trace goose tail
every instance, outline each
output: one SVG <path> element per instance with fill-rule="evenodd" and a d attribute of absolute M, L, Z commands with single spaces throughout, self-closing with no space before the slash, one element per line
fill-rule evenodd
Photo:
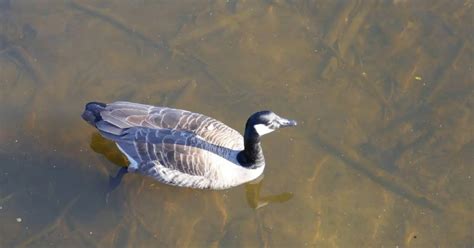
<path fill-rule="evenodd" d="M 95 127 L 98 122 L 102 120 L 101 114 L 100 113 L 105 109 L 107 105 L 105 103 L 95 102 L 90 102 L 86 104 L 84 112 L 82 114 L 82 118 L 87 122 L 93 126 Z"/>

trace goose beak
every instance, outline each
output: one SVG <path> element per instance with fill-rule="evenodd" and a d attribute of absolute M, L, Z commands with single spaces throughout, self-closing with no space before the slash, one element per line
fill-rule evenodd
<path fill-rule="evenodd" d="M 288 127 L 297 126 L 297 122 L 295 120 L 291 120 L 282 118 L 281 117 L 278 121 L 280 125 L 280 127 Z"/>

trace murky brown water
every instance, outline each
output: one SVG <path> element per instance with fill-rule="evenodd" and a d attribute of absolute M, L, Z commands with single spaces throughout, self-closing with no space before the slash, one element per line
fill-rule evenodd
<path fill-rule="evenodd" d="M 0 0 L 0 247 L 350 247 L 474 247 L 474 80 L 473 1 L 416 1 L 404 0 L 382 1 L 130 1 L 18 1 Z M 109 101 L 124 100 L 182 108 L 210 115 L 241 131 L 249 114 L 262 108 L 299 120 L 299 128 L 282 130 L 263 139 L 267 165 L 263 181 L 224 191 L 203 191 L 170 187 L 138 175 L 127 175 L 118 189 L 107 196 L 108 179 L 125 161 L 112 144 L 102 139 L 80 117 L 84 104 L 91 100 Z"/>

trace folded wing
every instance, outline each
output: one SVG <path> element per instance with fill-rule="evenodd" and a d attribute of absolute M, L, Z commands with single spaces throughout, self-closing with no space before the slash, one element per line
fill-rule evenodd
<path fill-rule="evenodd" d="M 238 132 L 219 121 L 204 115 L 183 110 L 163 107 L 156 107 L 148 105 L 126 102 L 114 102 L 106 106 L 105 110 L 100 113 L 103 120 L 121 129 L 133 127 L 145 127 L 157 129 L 183 130 L 194 134 L 200 137 L 206 141 L 212 144 L 225 147 L 236 150 L 243 150 L 243 138 Z"/>

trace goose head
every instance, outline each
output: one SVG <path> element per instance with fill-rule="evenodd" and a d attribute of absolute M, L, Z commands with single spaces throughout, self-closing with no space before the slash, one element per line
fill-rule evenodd
<path fill-rule="evenodd" d="M 264 166 L 264 158 L 261 146 L 260 145 L 260 137 L 264 135 L 272 132 L 282 127 L 286 127 L 297 126 L 297 121 L 284 118 L 279 116 L 273 112 L 269 111 L 260 111 L 251 115 L 246 122 L 244 138 L 244 150 L 238 153 L 237 158 L 238 162 L 243 166 L 249 168 L 258 168 Z"/>
<path fill-rule="evenodd" d="M 283 118 L 271 111 L 266 110 L 264 111 L 260 111 L 255 113 L 250 116 L 246 124 L 245 132 L 245 136 L 248 137 L 256 136 L 259 137 L 272 132 L 280 128 L 286 127 L 297 126 L 297 121 Z"/>

